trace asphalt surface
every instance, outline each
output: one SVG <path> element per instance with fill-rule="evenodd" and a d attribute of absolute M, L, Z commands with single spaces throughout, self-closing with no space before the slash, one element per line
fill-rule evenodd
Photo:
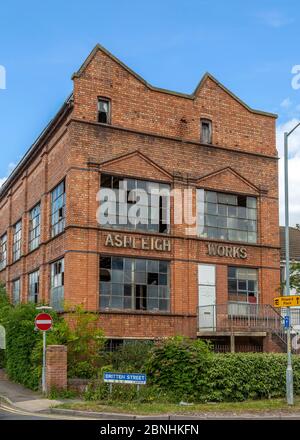
<path fill-rule="evenodd" d="M 0 421 L 3 420 L 49 420 L 51 419 L 47 416 L 37 416 L 33 414 L 22 412 L 24 411 L 14 409 L 7 406 L 1 405 L 0 408 Z"/>
<path fill-rule="evenodd" d="M 3 420 L 94 420 L 91 418 L 74 416 L 50 414 L 38 415 L 36 413 L 32 413 L 28 412 L 15 408 L 14 408 L 4 403 L 0 405 L 0 421 Z"/>

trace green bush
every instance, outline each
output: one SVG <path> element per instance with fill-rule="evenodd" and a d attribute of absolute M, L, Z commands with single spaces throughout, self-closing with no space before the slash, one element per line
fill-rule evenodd
<path fill-rule="evenodd" d="M 204 375 L 212 355 L 210 347 L 207 342 L 200 340 L 193 340 L 181 337 L 174 337 L 163 341 L 155 345 L 145 366 L 147 373 L 152 384 L 157 385 L 161 388 L 177 394 L 179 398 L 183 397 L 187 398 L 194 394 L 195 384 L 198 378 Z"/>
<path fill-rule="evenodd" d="M 68 366 L 68 377 L 72 378 L 89 379 L 95 378 L 97 375 L 98 369 L 89 362 L 87 361 L 78 361 Z"/>
<path fill-rule="evenodd" d="M 252 399 L 284 397 L 286 388 L 285 374 L 287 361 L 286 356 L 282 354 L 260 353 L 238 353 L 236 354 L 222 354 L 213 356 L 213 360 L 208 367 L 204 375 L 198 379 L 195 388 L 195 395 L 199 401 L 240 401 Z M 296 394 L 300 394 L 300 357 L 294 356 L 294 389 Z"/>
<path fill-rule="evenodd" d="M 6 328 L 6 345 L 5 356 L 1 355 L 0 362 L 5 368 L 9 378 L 14 381 L 34 390 L 38 389 L 41 381 L 43 341 L 42 332 L 34 330 L 34 322 L 37 312 L 35 304 L 29 303 L 12 306 L 9 302 L 4 288 L 0 285 L 0 323 Z M 47 345 L 68 345 L 68 374 L 74 377 L 87 378 L 95 377 L 100 365 L 101 356 L 100 352 L 104 344 L 103 332 L 97 327 L 98 317 L 94 314 L 86 313 L 78 305 L 71 314 L 71 318 L 67 322 L 62 315 L 57 315 L 56 311 L 50 310 L 54 325 L 52 330 L 47 332 Z"/>
<path fill-rule="evenodd" d="M 34 320 L 37 313 L 35 304 L 27 303 L 29 304 L 21 304 L 14 307 L 10 307 L 8 312 L 2 322 L 6 330 L 6 343 L 5 368 L 9 378 L 16 382 L 20 383 L 27 387 L 35 390 L 38 389 L 41 377 L 42 353 L 42 332 L 34 330 Z M 51 314 L 54 321 L 54 330 L 47 332 L 47 340 L 48 344 L 64 344 L 67 340 L 67 327 L 61 318 L 51 311 Z"/>
<path fill-rule="evenodd" d="M 102 365 L 111 365 L 114 371 L 121 372 L 144 372 L 145 368 L 145 361 L 149 358 L 150 352 L 154 345 L 153 341 L 128 341 L 119 347 L 115 351 L 109 352 L 102 352 Z"/>
<path fill-rule="evenodd" d="M 69 309 L 69 313 L 68 317 L 69 327 L 68 339 L 67 343 L 68 349 L 68 376 L 72 378 L 92 378 L 97 376 L 97 372 L 101 366 L 102 360 L 101 352 L 103 349 L 105 342 L 104 333 L 99 327 L 99 322 L 98 315 L 96 314 L 86 312 L 79 304 L 75 308 Z"/>
<path fill-rule="evenodd" d="M 253 353 L 221 354 L 215 354 L 209 353 L 209 347 L 204 346 L 197 341 L 193 342 L 180 338 L 172 338 L 155 347 L 152 351 L 146 367 L 150 383 L 165 391 L 174 393 L 179 400 L 202 402 L 242 401 L 248 399 L 284 397 L 285 393 L 285 382 L 286 356 L 281 354 Z M 300 394 L 300 360 L 299 356 L 294 356 L 294 388 L 296 394 Z"/>

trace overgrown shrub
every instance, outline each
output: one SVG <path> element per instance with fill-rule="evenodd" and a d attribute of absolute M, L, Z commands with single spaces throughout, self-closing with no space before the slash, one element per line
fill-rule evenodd
<path fill-rule="evenodd" d="M 86 312 L 81 306 L 77 306 L 69 312 L 68 320 L 69 324 L 69 331 L 67 344 L 68 348 L 68 376 L 72 378 L 92 378 L 97 376 L 97 371 L 100 369 L 102 361 L 101 350 L 102 352 L 105 342 L 104 333 L 99 327 L 99 322 L 98 315 L 96 314 Z"/>
<path fill-rule="evenodd" d="M 3 285 L 0 289 L 0 322 L 6 329 L 6 344 L 5 357 L 1 361 L 10 379 L 34 390 L 38 389 L 41 380 L 42 368 L 42 349 L 43 345 L 42 332 L 34 330 L 34 319 L 37 314 L 36 305 L 31 303 L 21 304 L 12 306 L 9 302 Z M 101 355 L 100 351 L 103 347 L 104 341 L 103 332 L 97 326 L 98 317 L 94 314 L 84 312 L 81 307 L 76 307 L 72 313 L 71 325 L 62 315 L 58 315 L 53 309 L 50 313 L 53 319 L 53 329 L 47 332 L 47 345 L 63 344 L 68 346 L 68 371 L 70 376 L 84 378 L 95 377 L 100 365 Z"/>
<path fill-rule="evenodd" d="M 114 371 L 121 372 L 139 372 L 141 373 L 145 371 L 145 364 L 150 355 L 150 352 L 154 345 L 153 341 L 129 341 L 119 347 L 115 351 L 109 352 L 103 352 L 101 356 L 102 356 L 102 365 L 111 365 Z"/>
<path fill-rule="evenodd" d="M 205 374 L 209 361 L 212 357 L 210 346 L 207 342 L 200 340 L 193 340 L 181 337 L 174 337 L 163 341 L 155 345 L 145 366 L 151 383 L 157 385 L 163 389 L 177 394 L 179 398 L 193 395 L 197 379 Z"/>
<path fill-rule="evenodd" d="M 101 380 L 97 380 L 91 382 L 88 386 L 87 390 L 84 394 L 84 399 L 90 401 L 102 401 L 106 403 L 113 402 L 130 402 L 149 403 L 157 401 L 162 402 L 176 402 L 176 397 L 172 393 L 153 385 L 141 385 L 139 391 L 137 391 L 137 385 L 119 384 L 113 384 L 112 388 L 112 392 L 111 394 L 109 384 L 105 383 Z"/>
<path fill-rule="evenodd" d="M 42 332 L 34 330 L 34 320 L 37 313 L 35 304 L 27 303 L 29 304 L 21 304 L 10 308 L 3 322 L 6 330 L 6 343 L 5 368 L 9 378 L 16 382 L 20 383 L 29 388 L 36 390 L 39 386 L 41 376 L 42 354 Z M 50 312 L 54 321 L 54 330 L 47 332 L 47 340 L 48 344 L 63 344 L 67 342 L 67 336 L 68 330 L 63 320 L 56 315 L 55 312 Z"/>

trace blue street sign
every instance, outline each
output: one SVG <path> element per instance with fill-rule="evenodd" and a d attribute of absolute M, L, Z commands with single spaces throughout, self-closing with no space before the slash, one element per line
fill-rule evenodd
<path fill-rule="evenodd" d="M 104 382 L 109 383 L 123 383 L 128 384 L 145 385 L 147 380 L 147 378 L 145 374 L 133 373 L 110 373 L 106 372 L 108 373 L 104 373 L 103 378 Z"/>
<path fill-rule="evenodd" d="M 287 330 L 290 326 L 290 318 L 289 316 L 285 316 L 284 319 L 284 326 Z"/>

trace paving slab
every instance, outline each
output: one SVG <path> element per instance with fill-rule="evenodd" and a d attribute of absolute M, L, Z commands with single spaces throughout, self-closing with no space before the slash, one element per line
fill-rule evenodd
<path fill-rule="evenodd" d="M 44 411 L 52 407 L 52 406 L 61 404 L 62 402 L 57 400 L 43 399 L 32 399 L 34 400 L 29 400 L 14 402 L 14 407 L 30 412 L 35 412 Z"/>

